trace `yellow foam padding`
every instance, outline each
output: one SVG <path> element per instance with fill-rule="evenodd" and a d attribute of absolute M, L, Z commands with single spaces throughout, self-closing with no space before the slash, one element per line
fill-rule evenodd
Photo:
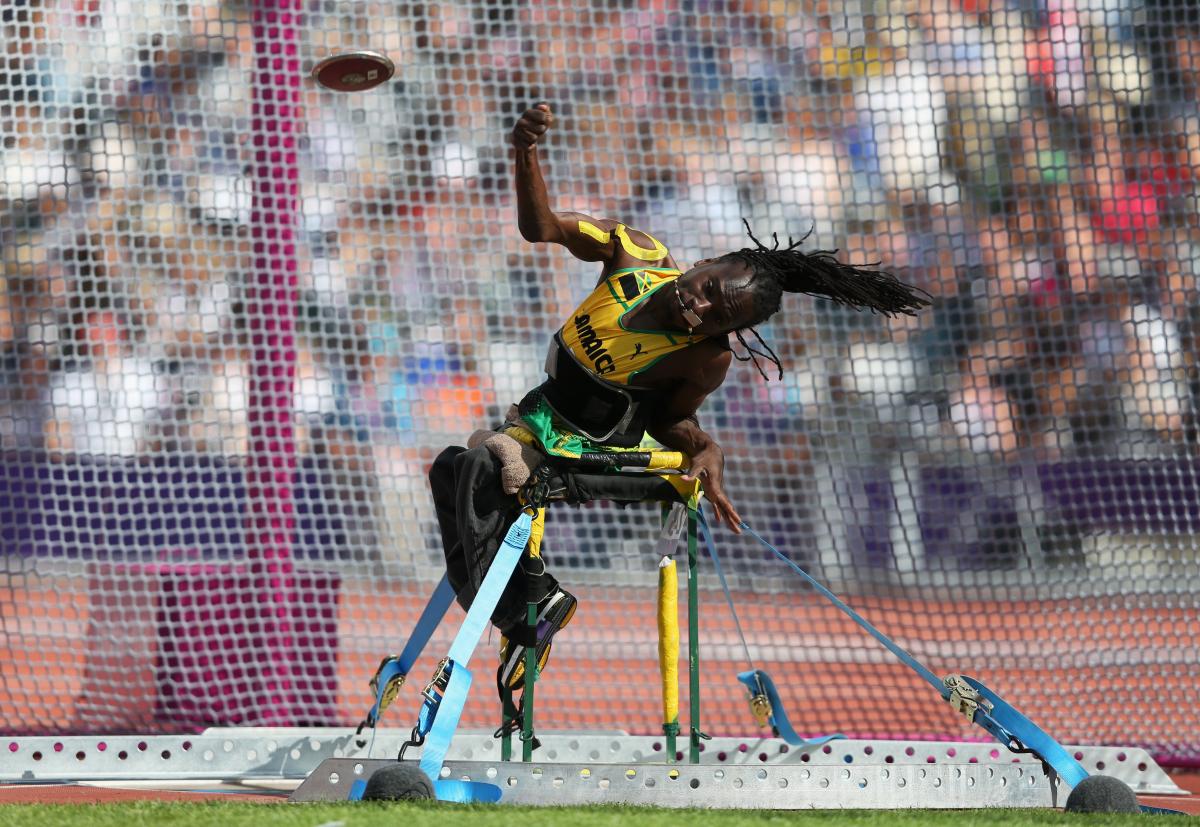
<path fill-rule="evenodd" d="M 543 538 L 545 518 L 545 508 L 538 508 L 532 520 L 529 538 L 527 544 L 530 556 L 536 558 L 540 558 L 540 544 Z"/>
<path fill-rule="evenodd" d="M 658 610 L 657 617 L 659 640 L 659 663 L 662 682 L 663 722 L 668 724 L 677 722 L 679 709 L 678 665 L 679 653 L 678 583 L 676 562 L 668 557 L 664 557 L 659 566 L 658 591 Z"/>
<path fill-rule="evenodd" d="M 662 243 L 648 234 L 642 233 L 654 244 L 653 248 L 643 248 L 630 238 L 624 225 L 617 225 L 615 232 L 624 250 L 629 254 L 641 260 L 651 262 L 659 261 L 667 257 L 668 251 Z"/>
<path fill-rule="evenodd" d="M 682 502 L 691 510 L 696 509 L 702 489 L 700 477 L 689 482 L 683 480 L 682 475 L 676 474 L 661 474 L 660 476 L 673 486 L 678 493 Z"/>
<path fill-rule="evenodd" d="M 527 446 L 535 447 L 540 447 L 536 436 L 531 432 L 525 428 L 515 425 L 509 425 L 504 429 L 503 433 Z"/>
<path fill-rule="evenodd" d="M 668 451 L 653 451 L 651 455 L 651 460 L 647 467 L 648 470 L 660 470 L 669 469 L 676 470 L 685 469 L 690 466 L 690 458 L 680 452 Z"/>

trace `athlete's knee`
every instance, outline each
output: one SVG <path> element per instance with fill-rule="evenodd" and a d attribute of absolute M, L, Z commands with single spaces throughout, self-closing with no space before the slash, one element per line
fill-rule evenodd
<path fill-rule="evenodd" d="M 443 450 L 434 461 L 429 470 L 428 477 L 431 487 L 434 492 L 453 488 L 455 475 L 455 459 L 464 449 L 458 446 L 450 446 Z"/>
<path fill-rule="evenodd" d="M 456 478 L 460 480 L 471 480 L 473 484 L 483 481 L 489 481 L 496 476 L 498 468 L 498 462 L 490 450 L 485 445 L 479 445 L 474 448 L 468 449 L 459 449 L 451 460 Z"/>

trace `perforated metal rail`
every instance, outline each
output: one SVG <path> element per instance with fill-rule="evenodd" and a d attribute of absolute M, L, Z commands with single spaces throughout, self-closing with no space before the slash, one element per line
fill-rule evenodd
<path fill-rule="evenodd" d="M 600 763 L 576 764 L 447 761 L 441 777 L 490 782 L 502 788 L 502 803 L 531 805 L 616 804 L 742 809 L 913 808 L 1050 807 L 1056 803 L 1051 785 L 1038 767 L 1022 764 L 867 764 L 858 766 L 775 764 L 768 765 L 732 764 L 728 766 Z M 395 762 L 388 760 L 329 759 L 320 766 L 290 797 L 299 802 L 346 800 L 353 782 Z"/>
<path fill-rule="evenodd" d="M 780 739 L 719 737 L 705 743 L 700 764 L 668 764 L 662 737 L 612 733 L 539 733 L 542 743 L 532 763 L 500 762 L 499 743 L 486 731 L 465 731 L 455 737 L 443 776 L 493 782 L 503 787 L 505 802 L 542 804 L 599 801 L 657 804 L 661 806 L 878 807 L 1051 806 L 1052 791 L 1038 761 L 1027 755 L 1016 755 L 994 744 L 882 740 L 842 740 L 809 749 L 790 747 Z M 209 780 L 294 783 L 296 800 L 344 799 L 352 782 L 393 761 L 408 732 L 380 729 L 370 751 L 358 745 L 352 729 L 213 728 L 195 736 L 108 736 L 0 737 L 0 782 L 141 781 Z M 1135 748 L 1067 747 L 1090 772 L 1115 776 L 1142 794 L 1184 794 L 1144 750 Z"/>

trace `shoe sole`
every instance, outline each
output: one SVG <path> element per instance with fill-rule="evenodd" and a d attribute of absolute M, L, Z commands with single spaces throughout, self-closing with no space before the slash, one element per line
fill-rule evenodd
<path fill-rule="evenodd" d="M 543 669 L 548 661 L 553 637 L 559 631 L 567 626 L 573 618 L 578 606 L 577 600 L 560 592 L 560 597 L 542 610 L 537 619 L 537 624 L 543 622 L 560 603 L 562 599 L 569 599 L 573 602 L 563 618 L 552 626 L 545 639 L 537 644 L 538 672 Z M 512 691 L 520 691 L 524 685 L 524 667 L 525 657 L 523 651 L 520 656 L 515 657 L 505 665 L 507 667 L 502 674 L 501 680 Z"/>

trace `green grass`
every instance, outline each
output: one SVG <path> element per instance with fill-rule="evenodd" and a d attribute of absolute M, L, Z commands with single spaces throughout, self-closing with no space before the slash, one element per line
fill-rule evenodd
<path fill-rule="evenodd" d="M 1069 815 L 1057 811 L 1000 809 L 959 811 L 941 810 L 885 811 L 874 810 L 786 812 L 758 811 L 669 810 L 620 806 L 594 806 L 553 808 L 415 803 L 264 804 L 232 801 L 193 803 L 142 801 L 130 803 L 89 805 L 0 805 L 0 827 L 139 827 L 145 825 L 176 827 L 368 827 L 448 827 L 468 822 L 471 827 L 590 827 L 606 827 L 636 823 L 637 827 L 787 827 L 807 825 L 861 825 L 868 827 L 980 827 L 1056 824 L 1117 825 L 1130 823 L 1130 815 Z"/>

